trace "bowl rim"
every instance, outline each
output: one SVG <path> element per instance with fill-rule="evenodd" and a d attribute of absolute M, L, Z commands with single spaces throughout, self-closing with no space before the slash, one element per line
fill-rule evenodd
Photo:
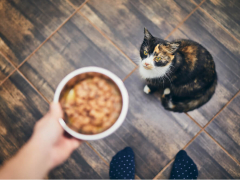
<path fill-rule="evenodd" d="M 120 114 L 118 118 L 114 124 L 108 129 L 98 134 L 90 135 L 82 134 L 75 131 L 68 127 L 64 120 L 60 117 L 59 122 L 60 123 L 64 130 L 74 137 L 79 139 L 82 140 L 96 140 L 104 138 L 115 132 L 122 124 L 126 117 L 128 109 L 129 102 L 129 98 L 127 90 L 123 82 L 120 78 L 110 71 L 106 69 L 98 67 L 90 66 L 88 67 L 84 67 L 73 71 L 64 77 L 59 84 L 56 89 L 53 102 L 54 102 L 58 103 L 62 89 L 63 89 L 69 80 L 76 76 L 84 73 L 93 72 L 99 73 L 105 75 L 115 82 L 115 83 L 118 87 L 121 93 L 122 99 L 122 109 Z"/>

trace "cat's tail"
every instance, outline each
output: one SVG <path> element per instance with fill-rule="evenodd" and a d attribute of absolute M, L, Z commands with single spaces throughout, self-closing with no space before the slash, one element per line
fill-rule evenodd
<path fill-rule="evenodd" d="M 162 105 L 163 105 L 165 109 L 176 112 L 187 112 L 195 109 L 198 108 L 209 101 L 213 95 L 215 91 L 217 84 L 217 75 L 212 84 L 202 96 L 198 98 L 190 100 L 182 101 L 177 101 L 177 102 L 171 99 L 172 98 L 166 99 L 162 99 Z"/>

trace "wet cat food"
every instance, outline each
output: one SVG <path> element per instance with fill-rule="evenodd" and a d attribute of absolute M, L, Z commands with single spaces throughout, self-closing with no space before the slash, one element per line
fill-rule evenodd
<path fill-rule="evenodd" d="M 71 82 L 75 85 L 71 85 L 70 81 L 70 86 L 66 87 L 64 92 L 61 96 L 61 104 L 64 111 L 64 119 L 68 126 L 72 129 L 80 133 L 85 134 L 97 134 L 102 132 L 106 130 L 112 126 L 116 121 L 121 113 L 122 105 L 122 101 L 121 94 L 118 88 L 112 80 L 103 76 L 96 74 L 89 73 L 82 75 L 77 81 Z"/>

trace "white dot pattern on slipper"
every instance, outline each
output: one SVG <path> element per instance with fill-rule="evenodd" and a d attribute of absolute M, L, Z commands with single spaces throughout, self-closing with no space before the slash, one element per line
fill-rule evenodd
<path fill-rule="evenodd" d="M 186 155 L 177 156 L 176 159 L 174 163 L 174 167 L 173 167 L 170 179 L 196 179 L 198 176 L 197 168 L 195 164 L 193 162 L 191 158 L 185 153 Z"/>
<path fill-rule="evenodd" d="M 109 176 L 110 174 L 110 179 L 134 179 L 135 173 L 134 166 L 135 168 L 134 159 L 134 155 L 130 150 L 130 153 L 129 150 L 124 152 L 120 151 L 116 156 L 114 156 L 110 164 L 110 171 Z M 128 154 L 131 153 L 131 155 Z"/>

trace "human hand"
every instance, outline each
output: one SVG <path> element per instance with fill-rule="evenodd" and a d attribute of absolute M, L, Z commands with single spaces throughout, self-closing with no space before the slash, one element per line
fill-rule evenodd
<path fill-rule="evenodd" d="M 51 169 L 60 164 L 64 162 L 71 154 L 80 144 L 81 142 L 78 140 L 74 138 L 70 138 L 64 135 L 64 131 L 62 127 L 59 122 L 59 118 L 62 118 L 63 114 L 62 110 L 59 103 L 51 103 L 49 112 L 41 119 L 35 124 L 33 135 L 30 141 L 34 143 L 38 143 L 38 147 L 40 144 L 42 151 L 46 151 L 48 155 L 49 167 Z"/>
<path fill-rule="evenodd" d="M 29 141 L 22 147 L 16 155 L 7 162 L 5 162 L 4 166 L 0 170 L 0 179 L 38 179 L 42 178 L 52 169 L 66 160 L 75 149 L 79 146 L 81 142 L 77 139 L 71 138 L 64 136 L 64 131 L 59 122 L 59 118 L 62 118 L 63 114 L 61 107 L 58 103 L 53 103 L 50 105 L 50 109 L 48 113 L 36 123 L 33 134 Z"/>

